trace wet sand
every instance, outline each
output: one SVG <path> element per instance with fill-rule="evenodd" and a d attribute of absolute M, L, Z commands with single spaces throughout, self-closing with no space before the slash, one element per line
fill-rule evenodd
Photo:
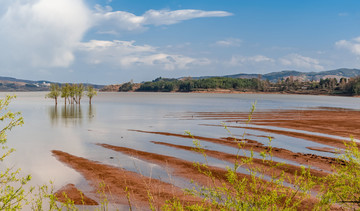
<path fill-rule="evenodd" d="M 229 137 L 213 137 L 193 136 L 161 131 L 129 130 L 138 133 L 146 133 L 160 136 L 184 138 L 184 141 L 196 139 L 205 142 L 209 142 L 238 149 L 251 150 L 255 152 L 271 152 L 272 156 L 288 161 L 292 161 L 300 165 L 284 164 L 278 165 L 276 169 L 271 168 L 272 164 L 278 164 L 264 162 L 260 159 L 253 159 L 253 164 L 243 166 L 249 168 L 262 168 L 269 171 L 271 175 L 277 175 L 283 172 L 290 178 L 301 169 L 300 164 L 317 168 L 310 168 L 311 174 L 320 177 L 326 176 L 337 165 L 344 165 L 344 162 L 339 162 L 336 158 L 320 156 L 318 152 L 342 153 L 344 148 L 344 141 L 315 134 L 301 133 L 305 131 L 347 137 L 351 134 L 360 138 L 360 112 L 355 110 L 327 108 L 317 108 L 305 110 L 275 110 L 255 113 L 250 124 L 265 126 L 265 128 L 246 127 L 233 125 L 235 123 L 244 123 L 248 118 L 248 112 L 205 112 L 189 113 L 182 117 L 190 119 L 216 120 L 233 123 L 228 127 L 256 130 L 273 134 L 279 134 L 290 137 L 294 137 L 316 143 L 320 143 L 329 147 L 303 146 L 315 152 L 306 154 L 290 151 L 289 149 L 276 147 L 271 148 L 257 141 L 245 137 L 244 139 Z M 183 191 L 178 187 L 122 169 L 92 161 L 63 152 L 54 150 L 53 154 L 62 162 L 79 172 L 96 188 L 101 181 L 107 184 L 112 195 L 116 196 L 118 203 L 127 204 L 125 187 L 129 188 L 129 192 L 133 202 L 140 203 L 142 207 L 148 206 L 148 199 L 147 190 L 155 190 L 152 194 L 158 206 L 175 196 L 185 202 L 196 203 L 201 199 L 184 195 Z M 215 183 L 199 171 L 204 170 L 195 166 L 193 162 L 156 153 L 145 152 L 125 147 L 101 143 L 97 145 L 152 163 L 155 163 L 170 171 L 170 175 L 193 180 L 202 185 L 211 186 Z M 208 156 L 230 162 L 237 160 L 246 159 L 246 157 L 207 149 L 203 150 Z M 219 183 L 226 181 L 226 169 L 211 166 L 206 169 L 211 171 Z M 156 142 L 151 143 L 166 146 L 174 149 L 190 151 L 193 147 L 172 144 L 165 142 Z M 312 198 L 302 203 L 302 208 L 309 207 L 317 201 Z M 300 131 L 290 131 L 266 128 L 266 126 L 275 126 L 280 128 L 295 129 Z M 265 138 L 266 136 L 254 134 L 248 136 Z M 239 177 L 249 178 L 249 175 L 238 173 Z M 202 126 L 220 126 L 218 125 L 202 124 Z M 267 185 L 267 189 L 271 191 L 272 184 Z M 335 148 L 341 149 L 339 152 Z"/>
<path fill-rule="evenodd" d="M 253 114 L 251 124 L 280 127 L 284 128 L 301 130 L 345 137 L 353 136 L 356 138 L 360 138 L 360 111 L 348 109 L 320 107 L 316 109 L 305 109 L 307 108 L 296 110 L 273 110 L 261 112 L 256 112 Z M 229 122 L 233 122 L 244 123 L 248 117 L 248 113 L 244 112 L 198 112 L 196 113 L 189 113 L 186 117 L 190 115 L 194 118 L 214 120 L 221 120 Z"/>
<path fill-rule="evenodd" d="M 112 150 L 130 155 L 146 161 L 152 162 L 160 165 L 165 166 L 173 171 L 173 175 L 179 176 L 193 180 L 199 184 L 205 185 L 209 187 L 215 185 L 219 187 L 227 187 L 231 193 L 232 185 L 227 183 L 227 171 L 224 169 L 216 167 L 208 166 L 205 168 L 195 166 L 194 163 L 173 157 L 152 153 L 137 150 L 124 147 L 117 146 L 105 144 L 96 144 L 98 145 Z M 309 197 L 300 203 L 300 210 L 311 210 L 317 201 L 317 199 L 313 197 Z M 264 192 L 262 193 L 274 191 L 274 184 L 265 180 L 262 180 L 262 184 L 257 187 L 257 191 Z M 284 197 L 292 194 L 294 190 L 285 186 L 282 190 L 284 193 Z M 247 178 L 249 182 L 252 180 L 250 175 L 240 173 L 236 173 L 239 178 Z M 201 173 L 205 171 L 209 171 L 216 180 L 211 179 L 203 173 Z M 287 172 L 291 172 L 294 173 L 297 169 L 287 168 Z M 324 176 L 323 172 L 318 172 L 318 176 Z M 249 187 L 246 194 L 255 194 L 250 192 L 250 188 Z M 255 162 L 255 165 L 259 163 L 261 162 Z"/>
<path fill-rule="evenodd" d="M 194 165 L 194 162 L 192 162 L 173 157 L 159 154 L 142 151 L 137 150 L 125 147 L 116 146 L 105 144 L 97 144 L 100 146 L 119 152 L 150 162 L 155 163 L 166 168 L 171 171 L 172 175 L 183 177 L 188 179 L 193 180 L 202 185 L 213 186 L 213 181 L 208 177 L 199 171 L 198 167 Z M 217 179 L 218 185 L 227 180 L 227 175 L 226 177 L 227 172 L 225 169 L 211 166 L 207 167 L 209 168 L 204 168 L 200 167 L 203 172 L 207 170 L 211 171 L 213 176 Z M 250 178 L 249 175 L 238 173 L 238 176 Z"/>
<path fill-rule="evenodd" d="M 69 199 L 73 201 L 75 205 L 98 205 L 98 202 L 84 195 L 81 191 L 76 188 L 74 184 L 67 184 L 67 185 L 58 190 L 55 194 L 56 197 L 58 201 L 63 202 L 67 202 Z"/>
<path fill-rule="evenodd" d="M 152 195 L 154 205 L 157 207 L 165 203 L 165 201 L 176 197 L 181 201 L 191 203 L 200 202 L 200 199 L 187 195 L 179 188 L 175 186 L 156 179 L 146 177 L 139 174 L 111 166 L 103 164 L 80 157 L 75 156 L 61 151 L 53 150 L 52 153 L 57 159 L 82 174 L 84 178 L 91 182 L 92 186 L 97 189 L 101 183 L 107 184 L 105 190 L 108 195 L 110 200 L 114 198 L 114 202 L 124 204 L 129 204 L 126 196 L 129 192 L 131 202 L 147 208 L 149 199 L 148 194 Z M 128 191 L 124 190 L 128 187 Z"/>
<path fill-rule="evenodd" d="M 239 126 L 226 126 L 229 128 L 239 128 L 248 129 L 266 132 L 293 137 L 302 139 L 310 141 L 327 145 L 337 148 L 341 148 L 344 149 L 345 147 L 344 143 L 349 143 L 349 141 L 344 141 L 344 140 L 327 137 L 316 135 L 298 132 L 290 131 L 279 130 L 266 128 L 249 127 Z M 223 127 L 222 125 L 206 124 L 201 124 L 202 126 L 206 126 Z M 259 137 L 270 137 L 268 136 L 256 136 Z M 249 134 L 251 135 L 249 136 L 255 136 L 253 135 Z"/>
<path fill-rule="evenodd" d="M 337 149 L 326 147 L 305 147 L 311 150 L 323 152 L 326 152 L 338 154 L 342 153 L 343 151 Z"/>
<path fill-rule="evenodd" d="M 327 171 L 331 171 L 333 165 L 338 165 L 337 160 L 334 158 L 316 155 L 317 154 L 312 154 L 296 153 L 286 149 L 282 148 L 272 147 L 271 151 L 273 156 L 298 163 L 304 165 L 309 166 L 314 166 L 323 170 Z M 269 152 L 270 148 L 254 140 L 246 139 L 244 141 L 236 139 L 236 142 L 234 138 L 222 139 L 211 138 L 198 136 L 193 137 L 199 140 L 211 142 L 228 146 L 238 149 L 239 147 L 245 150 L 252 150 L 255 152 L 261 152 L 265 151 Z M 137 132 L 157 134 L 161 135 L 179 137 L 193 139 L 190 136 L 166 132 L 143 131 L 137 130 L 132 130 Z"/>
<path fill-rule="evenodd" d="M 297 173 L 301 172 L 302 169 L 298 166 L 287 164 L 280 164 L 279 162 L 271 161 L 265 161 L 261 159 L 253 158 L 252 161 L 252 165 L 246 164 L 241 161 L 248 158 L 248 157 L 238 155 L 230 154 L 218 151 L 203 149 L 202 151 L 208 156 L 212 157 L 232 163 L 236 161 L 242 164 L 246 167 L 250 167 L 260 169 L 266 174 L 270 176 L 275 176 L 275 175 L 279 176 L 282 172 L 287 173 L 287 176 L 293 176 Z M 185 146 L 172 144 L 163 142 L 157 142 L 153 141 L 152 143 L 171 147 L 188 151 L 198 152 L 192 147 Z M 310 169 L 311 174 L 318 177 L 323 177 L 329 174 L 328 173 L 321 171 Z"/>

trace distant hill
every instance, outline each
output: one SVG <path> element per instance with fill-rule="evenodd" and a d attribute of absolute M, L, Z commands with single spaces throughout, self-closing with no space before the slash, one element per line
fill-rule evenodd
<path fill-rule="evenodd" d="M 19 79 L 10 77 L 6 77 L 0 76 L 0 91 L 48 91 L 51 83 L 55 83 L 60 84 L 62 83 L 48 81 L 44 80 L 35 81 L 29 80 Z M 100 89 L 104 87 L 104 85 L 88 84 L 84 84 L 85 86 L 90 85 L 97 89 Z"/>
<path fill-rule="evenodd" d="M 321 79 L 330 78 L 337 78 L 338 80 L 343 77 L 347 78 L 359 76 L 360 74 L 360 69 L 354 69 L 342 68 L 340 69 L 332 70 L 317 72 L 301 72 L 293 70 L 286 70 L 278 72 L 273 72 L 265 74 L 249 74 L 242 73 L 238 74 L 231 75 L 217 76 L 209 76 L 195 77 L 191 77 L 194 79 L 198 79 L 216 77 L 242 78 L 258 78 L 259 76 L 260 75 L 262 80 L 269 80 L 273 82 L 277 81 L 279 78 L 280 80 L 283 78 L 285 79 L 292 76 L 296 79 L 300 80 L 301 81 L 313 80 L 317 81 Z"/>

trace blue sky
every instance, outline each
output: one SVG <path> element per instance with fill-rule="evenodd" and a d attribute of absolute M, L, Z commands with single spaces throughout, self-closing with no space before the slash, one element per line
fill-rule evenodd
<path fill-rule="evenodd" d="M 120 83 L 132 80 L 136 82 L 151 80 L 160 76 L 165 77 L 220 75 L 243 73 L 265 73 L 284 70 L 315 71 L 329 70 L 343 67 L 352 68 L 360 68 L 360 1 L 356 0 L 232 0 L 159 0 L 153 1 L 141 0 L 1 0 L 0 5 L 0 75 L 33 80 L 47 80 L 63 82 L 86 82 L 102 84 Z"/>

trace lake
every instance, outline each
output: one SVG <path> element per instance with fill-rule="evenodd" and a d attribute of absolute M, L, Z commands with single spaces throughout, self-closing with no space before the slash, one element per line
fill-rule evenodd
<path fill-rule="evenodd" d="M 22 127 L 18 127 L 8 133 L 8 145 L 17 150 L 6 161 L 7 166 L 21 168 L 23 173 L 30 173 L 33 177 L 32 184 L 38 185 L 53 181 L 56 188 L 72 183 L 86 190 L 91 189 L 86 181 L 79 173 L 60 162 L 52 155 L 51 150 L 59 150 L 78 156 L 123 168 L 167 181 L 167 172 L 160 166 L 120 153 L 111 151 L 95 144 L 100 143 L 126 147 L 149 152 L 177 157 L 191 161 L 203 161 L 202 156 L 194 153 L 154 144 L 150 141 L 159 141 L 188 146 L 192 146 L 192 142 L 183 138 L 133 131 L 135 130 L 169 132 L 179 134 L 189 131 L 194 135 L 217 138 L 230 136 L 223 127 L 208 127 L 203 124 L 220 124 L 221 120 L 201 118 L 194 118 L 192 114 L 198 112 L 249 112 L 252 103 L 256 102 L 256 111 L 264 111 L 272 109 L 308 109 L 320 107 L 330 107 L 354 109 L 360 109 L 360 98 L 344 97 L 293 95 L 259 94 L 228 94 L 182 93 L 100 93 L 94 98 L 91 107 L 88 103 L 88 99 L 84 98 L 80 105 L 70 105 L 64 106 L 61 99 L 58 106 L 54 106 L 54 100 L 44 98 L 45 92 L 28 92 L 24 93 L 2 93 L 3 96 L 16 94 L 17 98 L 10 103 L 10 110 L 21 112 L 25 122 Z M 287 148 L 295 152 L 307 153 L 312 152 L 304 146 L 324 147 L 322 144 L 307 141 L 297 142 L 297 138 L 273 134 L 274 146 Z M 213 143 L 203 143 L 204 147 L 230 153 L 237 152 L 233 148 Z M 263 143 L 268 141 L 266 137 L 269 133 L 259 131 L 247 130 L 248 133 L 258 135 L 251 138 Z M 213 165 L 223 167 L 229 164 L 219 159 L 210 159 L 209 162 Z M 243 129 L 232 128 L 231 132 L 239 137 L 243 133 Z M 330 153 L 323 152 L 316 153 L 325 156 L 334 156 Z"/>

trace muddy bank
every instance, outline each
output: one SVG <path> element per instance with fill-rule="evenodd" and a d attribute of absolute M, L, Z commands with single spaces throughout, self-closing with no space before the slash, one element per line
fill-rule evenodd
<path fill-rule="evenodd" d="M 273 156 L 298 163 L 304 165 L 309 166 L 307 165 L 313 166 L 326 171 L 332 171 L 332 166 L 337 164 L 338 161 L 334 158 L 333 158 L 312 154 L 296 153 L 286 149 L 273 147 L 272 146 L 271 151 Z M 210 138 L 198 136 L 193 136 L 198 140 L 210 142 L 224 145 L 236 148 L 237 150 L 240 147 L 245 150 L 252 150 L 255 152 L 259 152 L 268 151 L 271 149 L 267 146 L 264 146 L 263 144 L 256 141 L 247 139 L 243 140 L 240 140 L 232 138 L 226 138 L 222 139 Z M 193 139 L 190 136 L 166 132 L 157 132 L 149 131 L 133 130 L 133 131 L 145 133 L 149 133 L 161 135 L 179 137 Z"/>
<path fill-rule="evenodd" d="M 232 147 L 238 148 L 240 143 L 245 143 L 257 145 L 262 145 L 260 146 L 264 145 L 256 141 L 249 139 L 238 139 L 231 137 L 217 138 L 213 138 L 198 136 L 193 136 L 181 134 L 166 132 L 153 131 L 135 130 L 128 130 L 131 131 L 145 133 L 160 135 L 177 137 L 189 139 L 194 140 L 194 139 L 204 141 L 220 144 Z"/>
<path fill-rule="evenodd" d="M 67 184 L 56 192 L 55 195 L 58 201 L 62 202 L 66 202 L 69 200 L 73 201 L 75 205 L 98 205 L 98 202 L 90 198 L 85 195 L 79 190 L 76 188 L 74 184 Z"/>
<path fill-rule="evenodd" d="M 282 164 L 278 162 L 272 161 L 263 161 L 262 159 L 252 158 L 252 165 L 246 164 L 242 161 L 247 159 L 248 157 L 243 156 L 239 155 L 230 154 L 218 151 L 203 149 L 201 150 L 208 156 L 212 157 L 232 163 L 236 161 L 242 164 L 246 167 L 250 167 L 254 168 L 261 169 L 268 175 L 275 175 L 279 176 L 282 172 L 287 173 L 287 176 L 293 176 L 297 173 L 301 172 L 303 170 L 298 166 L 287 164 Z M 194 148 L 186 146 L 178 145 L 162 142 L 158 142 L 152 141 L 152 143 L 171 147 L 188 151 L 191 151 L 201 153 L 198 151 L 194 150 Z M 329 174 L 321 171 L 310 169 L 312 176 L 323 177 Z"/>
<path fill-rule="evenodd" d="M 337 154 L 344 152 L 337 149 L 326 147 L 305 147 L 311 150 L 323 152 L 327 152 Z"/>
<path fill-rule="evenodd" d="M 316 135 L 298 132 L 282 130 L 271 129 L 265 128 L 250 127 L 234 126 L 226 126 L 229 128 L 240 128 L 254 130 L 272 133 L 292 137 L 299 138 L 310 141 L 327 145 L 337 148 L 340 148 L 345 149 L 345 144 L 343 143 L 348 143 L 348 141 L 346 141 L 329 137 L 327 137 Z M 213 126 L 222 127 L 221 125 L 203 124 L 201 125 L 208 126 Z"/>
<path fill-rule="evenodd" d="M 55 157 L 60 161 L 82 174 L 86 180 L 90 181 L 91 185 L 98 190 L 99 184 L 103 183 L 106 184 L 105 192 L 109 195 L 108 200 L 112 199 L 115 203 L 128 204 L 127 195 L 128 193 L 129 195 L 131 203 L 144 207 L 148 207 L 148 203 L 149 199 L 148 194 L 152 194 L 154 206 L 159 206 L 165 203 L 165 201 L 177 197 L 181 202 L 191 203 L 200 202 L 200 199 L 187 195 L 179 188 L 175 186 L 156 179 L 145 177 L 136 173 L 119 168 L 103 164 L 80 157 L 75 156 L 61 151 L 53 150 L 52 152 Z M 128 191 L 125 191 L 127 187 Z"/>
<path fill-rule="evenodd" d="M 360 111 L 348 109 L 320 107 L 315 109 L 307 109 L 307 108 L 296 110 L 273 110 L 262 112 L 256 112 L 253 114 L 251 124 L 255 124 L 267 126 L 275 126 L 285 128 L 301 130 L 345 137 L 350 137 L 350 134 L 356 138 L 360 138 Z M 188 117 L 213 120 L 243 123 L 248 119 L 248 112 L 198 112 L 196 113 L 190 113 L 184 117 Z"/>
<path fill-rule="evenodd" d="M 159 154 L 146 152 L 133 149 L 125 147 L 117 146 L 106 144 L 96 144 L 98 145 L 112 150 L 130 155 L 146 161 L 158 164 L 171 169 L 172 171 L 172 175 L 178 176 L 186 178 L 193 180 L 198 183 L 210 187 L 214 185 L 220 186 L 224 188 L 226 185 L 230 193 L 233 191 L 233 187 L 228 185 L 228 175 L 226 170 L 220 168 L 209 166 L 205 168 L 199 166 L 195 166 L 194 163 L 173 157 L 168 156 Z M 246 190 L 246 194 L 256 194 L 269 192 L 274 191 L 277 187 L 273 183 L 266 181 L 262 179 L 258 179 L 262 181 L 258 183 L 259 185 L 257 188 L 256 193 L 251 191 L 250 187 Z M 311 210 L 314 206 L 314 204 L 318 202 L 316 198 L 312 197 L 306 199 L 300 203 L 300 210 Z M 285 197 L 294 193 L 292 189 L 287 187 L 283 187 L 281 191 L 283 192 Z M 253 180 L 250 175 L 243 174 L 238 172 L 237 175 L 240 179 L 243 178 L 247 178 L 249 182 Z M 216 179 L 219 179 L 219 182 L 205 175 L 204 171 L 210 171 L 212 176 Z M 320 171 L 319 174 L 323 175 Z"/>
<path fill-rule="evenodd" d="M 204 168 L 200 167 L 200 169 L 192 162 L 169 156 L 153 153 L 137 150 L 125 147 L 111 145 L 105 144 L 97 144 L 97 145 L 119 152 L 138 158 L 145 161 L 155 163 L 171 171 L 170 173 L 173 175 L 189 179 L 189 181 L 193 180 L 197 182 L 202 185 L 209 186 L 213 186 L 213 181 L 210 179 L 200 171 L 210 170 L 213 176 L 218 180 L 218 185 L 227 180 L 227 171 L 221 168 L 209 166 L 208 168 Z M 243 177 L 250 178 L 249 175 L 238 173 L 238 176 Z"/>

